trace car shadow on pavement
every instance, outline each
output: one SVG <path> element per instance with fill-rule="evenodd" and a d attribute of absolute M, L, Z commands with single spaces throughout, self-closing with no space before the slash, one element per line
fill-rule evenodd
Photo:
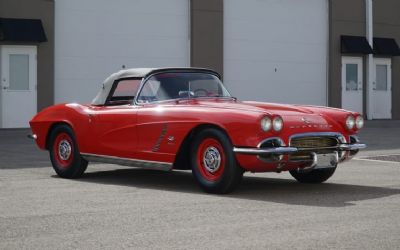
<path fill-rule="evenodd" d="M 341 207 L 355 205 L 356 201 L 361 201 L 385 197 L 393 195 L 400 194 L 400 189 L 382 187 L 332 183 L 314 184 L 303 184 L 299 183 L 294 180 L 273 178 L 245 176 L 240 186 L 232 193 L 223 196 L 228 198 L 253 200 L 296 205 L 327 207 Z M 103 171 L 87 173 L 81 178 L 75 181 L 98 183 L 109 185 L 121 185 L 131 187 L 150 189 L 154 189 L 177 192 L 183 192 L 197 194 L 204 194 L 197 185 L 190 171 L 179 171 L 167 172 L 138 169 L 117 169 L 119 170 Z"/>
<path fill-rule="evenodd" d="M 357 201 L 361 201 L 375 199 L 400 194 L 400 189 L 383 187 L 346 184 L 333 183 L 328 181 L 321 184 L 303 184 L 293 180 L 273 178 L 253 177 L 248 177 L 243 179 L 242 185 L 236 192 L 232 194 L 233 197 L 244 198 L 255 200 L 289 204 L 296 205 L 330 207 L 339 207 L 355 205 Z"/>

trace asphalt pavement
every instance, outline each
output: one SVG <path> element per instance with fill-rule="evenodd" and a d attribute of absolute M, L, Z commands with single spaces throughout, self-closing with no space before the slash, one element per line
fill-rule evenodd
<path fill-rule="evenodd" d="M 391 126 L 383 128 L 372 126 L 363 130 L 359 137 L 370 146 L 350 162 L 340 165 L 334 176 L 324 184 L 314 185 L 298 184 L 288 173 L 246 174 L 241 185 L 234 193 L 227 195 L 215 195 L 205 194 L 199 189 L 189 171 L 158 172 L 105 164 L 91 164 L 83 178 L 72 180 L 58 178 L 51 167 L 47 152 L 39 151 L 31 140 L 26 138 L 27 130 L 0 130 L 0 249 L 400 249 L 400 161 L 400 126 Z"/>

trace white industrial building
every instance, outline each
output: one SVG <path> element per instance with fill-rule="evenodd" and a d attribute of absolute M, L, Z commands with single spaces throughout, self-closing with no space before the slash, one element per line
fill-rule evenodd
<path fill-rule="evenodd" d="M 400 53 L 396 40 L 400 39 L 400 22 L 394 7 L 400 7 L 400 2 L 393 0 L 374 1 L 366 0 L 157 0 L 20 0 L 25 3 L 24 9 L 14 0 L 0 0 L 0 75 L 1 79 L 0 98 L 0 128 L 27 127 L 29 119 L 38 111 L 53 104 L 71 102 L 90 103 L 107 76 L 123 68 L 146 67 L 206 67 L 214 69 L 223 75 L 223 81 L 232 94 L 242 100 L 250 100 L 330 106 L 349 109 L 361 112 L 369 119 L 400 119 L 400 100 L 393 97 L 400 94 L 400 63 L 397 57 Z"/>

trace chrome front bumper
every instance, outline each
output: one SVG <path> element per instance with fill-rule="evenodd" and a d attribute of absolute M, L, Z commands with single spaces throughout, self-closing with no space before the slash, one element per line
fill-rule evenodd
<path fill-rule="evenodd" d="M 235 153 L 253 155 L 263 155 L 276 154 L 280 155 L 291 154 L 304 151 L 309 151 L 329 149 L 333 150 L 342 151 L 354 151 L 366 148 L 366 144 L 358 143 L 354 143 L 356 144 L 340 144 L 336 147 L 316 148 L 315 149 L 311 148 L 304 149 L 293 147 L 285 147 L 263 148 L 250 148 L 234 147 L 233 150 Z"/>
<path fill-rule="evenodd" d="M 289 137 L 289 145 L 287 146 L 281 138 L 277 137 L 268 138 L 259 143 L 256 147 L 234 147 L 232 151 L 238 155 L 247 155 L 254 156 L 262 163 L 276 164 L 276 172 L 282 171 L 287 166 L 294 163 L 298 165 L 297 171 L 302 172 L 306 172 L 315 169 L 336 167 L 338 163 L 350 159 L 356 155 L 360 149 L 366 148 L 366 144 L 361 143 L 356 135 L 350 135 L 348 142 L 342 134 L 333 132 L 318 132 L 316 133 L 310 133 L 296 134 Z M 310 143 L 303 147 L 296 147 L 296 142 L 291 145 L 292 139 L 305 137 L 306 138 L 319 137 L 328 137 L 336 139 L 336 144 Z"/>
<path fill-rule="evenodd" d="M 277 165 L 276 170 L 278 172 L 282 171 L 286 164 L 292 162 L 305 164 L 307 165 L 297 168 L 297 172 L 308 172 L 317 169 L 334 168 L 339 163 L 352 158 L 361 149 L 366 148 L 366 145 L 361 143 L 355 143 L 353 144 L 340 144 L 335 147 L 319 148 L 310 149 L 310 148 L 305 149 L 293 147 L 283 147 L 261 148 L 242 148 L 234 147 L 233 150 L 236 154 L 252 155 L 256 156 L 260 161 L 265 162 L 264 157 L 272 157 L 269 163 L 274 163 Z M 300 152 L 305 152 L 310 155 L 311 159 L 303 161 L 296 160 L 287 162 L 283 161 L 283 155 L 290 155 Z M 324 152 L 320 150 L 328 150 L 328 152 Z M 348 152 L 350 153 L 343 153 Z"/>

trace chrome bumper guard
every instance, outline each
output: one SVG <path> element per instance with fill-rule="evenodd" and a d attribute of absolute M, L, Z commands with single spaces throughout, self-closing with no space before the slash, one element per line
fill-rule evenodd
<path fill-rule="evenodd" d="M 294 147 L 285 147 L 263 148 L 244 148 L 234 147 L 233 150 L 235 153 L 253 155 L 259 155 L 278 154 L 282 155 L 286 154 L 290 154 L 303 151 L 309 151 L 325 149 L 330 149 L 342 151 L 353 151 L 366 148 L 366 144 L 356 143 L 354 144 L 340 144 L 337 146 L 333 147 L 329 147 L 310 149 L 301 149 Z"/>

